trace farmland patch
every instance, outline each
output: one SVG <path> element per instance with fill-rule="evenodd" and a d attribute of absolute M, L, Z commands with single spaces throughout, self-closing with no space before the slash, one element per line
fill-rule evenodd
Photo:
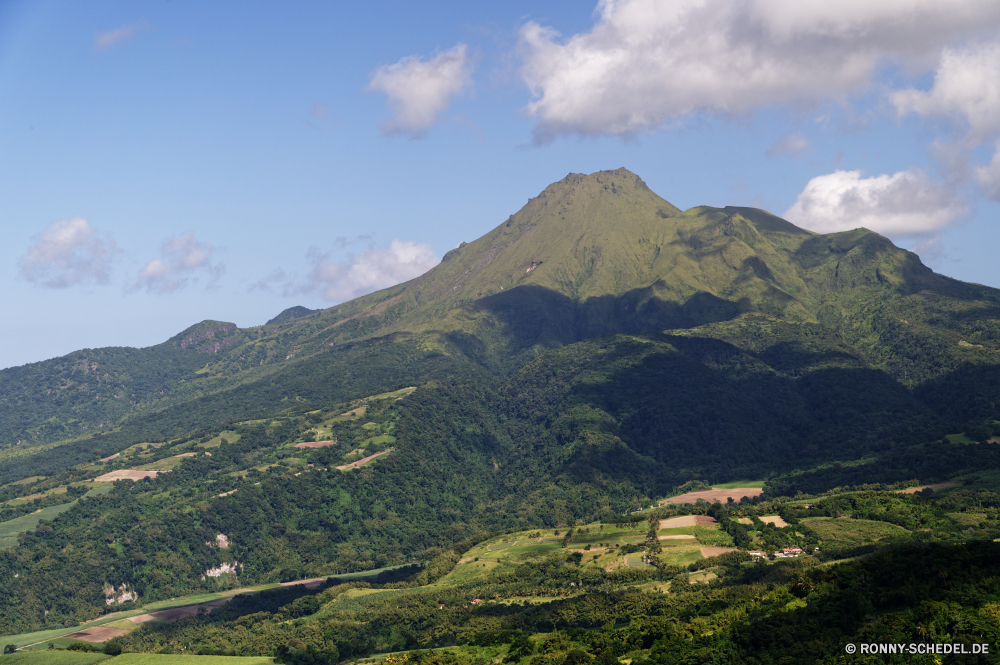
<path fill-rule="evenodd" d="M 908 535 L 909 531 L 901 527 L 884 522 L 870 520 L 847 518 L 814 517 L 801 520 L 803 524 L 814 530 L 823 541 L 833 541 L 842 545 L 853 545 L 868 544 L 899 539 Z"/>
<path fill-rule="evenodd" d="M 296 448 L 302 449 L 309 448 L 319 448 L 328 446 L 336 444 L 338 440 L 328 440 L 324 441 L 320 441 L 304 442 L 298 443 L 293 446 Z"/>
<path fill-rule="evenodd" d="M 389 454 L 393 450 L 388 450 L 365 457 L 349 464 L 337 467 L 338 470 L 344 471 L 358 468 L 381 456 Z"/>
<path fill-rule="evenodd" d="M 717 522 L 713 517 L 702 515 L 687 515 L 661 520 L 659 526 L 661 530 L 682 527 L 706 526 L 708 525 L 717 524 Z"/>
<path fill-rule="evenodd" d="M 13 654 L 0 656 L 0 665 L 90 665 L 108 660 L 111 656 L 101 653 L 89 653 L 65 651 L 20 651 Z"/>
<path fill-rule="evenodd" d="M 925 489 L 937 490 L 957 485 L 953 482 L 946 482 L 937 484 L 915 487 L 897 491 L 897 493 L 904 494 L 913 494 L 921 491 Z"/>
<path fill-rule="evenodd" d="M 663 505 L 677 503 L 696 503 L 700 498 L 709 503 L 719 502 L 726 503 L 730 497 L 738 503 L 744 496 L 751 498 L 758 496 L 763 493 L 762 487 L 747 487 L 725 488 L 720 487 L 709 490 L 704 490 L 695 492 L 691 492 L 662 500 L 658 504 Z"/>
<path fill-rule="evenodd" d="M 123 479 L 132 480 L 137 480 L 149 477 L 155 478 L 158 474 L 164 471 L 129 469 L 123 469 L 109 472 L 96 478 L 94 482 L 112 482 Z"/>

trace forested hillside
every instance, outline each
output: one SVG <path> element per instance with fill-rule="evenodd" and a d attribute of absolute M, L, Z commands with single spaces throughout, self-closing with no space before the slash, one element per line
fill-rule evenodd
<path fill-rule="evenodd" d="M 56 628 L 143 602 L 312 577 L 330 577 L 402 564 L 459 561 L 451 548 L 509 530 L 558 530 L 619 521 L 687 488 L 751 479 L 765 485 L 759 501 L 796 520 L 785 508 L 805 496 L 816 504 L 830 492 L 900 489 L 908 484 L 955 482 L 953 512 L 995 510 L 1000 427 L 1000 291 L 935 275 L 915 255 L 864 229 L 820 236 L 757 209 L 701 207 L 682 212 L 649 190 L 638 176 L 621 169 L 560 180 L 484 236 L 449 252 L 435 269 L 412 281 L 321 311 L 292 308 L 255 329 L 207 320 L 149 349 L 96 349 L 0 372 L 0 630 L 10 633 Z M 644 617 L 684 616 L 683 639 L 726 642 L 718 653 L 749 654 L 755 638 L 736 629 L 716 630 L 727 597 L 751 625 L 779 624 L 792 635 L 811 623 L 787 627 L 777 604 L 758 616 L 747 599 L 764 593 L 757 580 L 775 576 L 773 602 L 785 607 L 809 595 L 775 571 L 743 569 L 740 557 L 717 564 L 738 587 L 648 600 L 636 589 Z M 489 628 L 433 628 L 332 640 L 341 654 L 478 640 L 478 633 L 521 630 L 531 634 L 560 625 L 541 609 L 519 628 L 499 609 Z M 661 626 L 620 634 L 618 610 L 594 609 L 597 618 L 564 623 L 581 630 L 603 625 L 628 647 L 597 647 L 594 633 L 573 643 L 592 654 L 670 663 L 675 633 Z M 809 541 L 810 529 L 774 534 L 752 521 L 742 533 L 719 514 L 721 533 L 691 532 L 706 547 Z M 972 542 L 994 532 L 975 521 L 968 534 L 941 510 L 933 513 L 948 536 L 914 537 L 903 557 L 917 557 L 927 542 L 967 548 L 962 556 L 986 557 Z M 676 569 L 664 565 L 650 578 L 598 574 L 603 595 L 623 581 L 670 582 L 687 566 L 713 557 L 700 554 Z M 549 572 L 570 570 L 560 561 L 517 569 L 550 593 Z M 817 607 L 836 608 L 853 588 L 830 583 Z M 569 600 L 551 593 L 570 614 L 615 596 Z M 930 602 L 952 602 L 948 586 L 912 591 Z M 856 622 L 827 637 L 834 641 L 869 629 Z M 282 636 L 325 647 L 283 626 Z M 989 584 L 979 576 L 968 583 L 989 596 Z M 875 606 L 895 613 L 893 601 L 874 598 Z M 829 583 L 817 567 L 809 585 Z M 915 534 L 924 527 L 885 521 Z"/>

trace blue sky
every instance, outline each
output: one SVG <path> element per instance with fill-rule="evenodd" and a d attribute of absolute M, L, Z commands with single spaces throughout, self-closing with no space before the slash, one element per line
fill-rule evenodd
<path fill-rule="evenodd" d="M 677 207 L 736 204 L 759 206 L 818 232 L 867 226 L 916 251 L 933 269 L 956 278 L 1000 287 L 994 254 L 1000 238 L 1000 5 L 993 0 L 909 0 L 821 2 L 783 0 L 452 3 L 50 2 L 6 1 L 0 5 L 0 268 L 7 315 L 0 368 L 38 361 L 87 347 L 152 345 L 205 318 L 258 326 L 288 306 L 324 307 L 414 276 L 433 266 L 448 249 L 488 232 L 550 183 L 570 173 L 627 167 Z"/>

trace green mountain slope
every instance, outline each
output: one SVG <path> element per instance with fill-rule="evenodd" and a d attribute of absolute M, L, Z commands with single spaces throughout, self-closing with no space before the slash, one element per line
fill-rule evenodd
<path fill-rule="evenodd" d="M 1000 448 L 943 438 L 964 431 L 976 442 L 1000 432 L 1000 291 L 939 276 L 884 238 L 865 230 L 819 236 L 757 209 L 700 207 L 681 212 L 649 190 L 637 176 L 622 169 L 560 180 L 486 235 L 449 253 L 436 268 L 412 281 L 317 312 L 287 311 L 264 326 L 245 329 L 206 320 L 153 348 L 88 350 L 0 373 L 0 482 L 32 477 L 26 484 L 0 486 L 0 499 L 14 514 L 36 498 L 51 507 L 56 489 L 86 486 L 104 473 L 173 469 L 148 480 L 118 482 L 108 494 L 83 500 L 0 552 L 0 625 L 31 631 L 105 608 L 103 585 L 126 585 L 148 599 L 430 559 L 452 544 L 486 530 L 545 528 L 619 516 L 669 495 L 686 483 L 768 478 L 770 495 L 823 492 L 838 485 L 963 479 L 993 487 L 988 471 L 1000 465 Z M 205 571 L 239 561 L 240 578 L 216 578 Z M 211 544 L 220 532 L 232 543 L 225 552 Z"/>
<path fill-rule="evenodd" d="M 344 399 L 456 373 L 508 377 L 541 352 L 609 334 L 651 335 L 670 329 L 730 342 L 778 370 L 792 362 L 873 369 L 912 389 L 953 373 L 1000 362 L 1000 291 L 938 276 L 920 263 L 919 258 L 866 229 L 820 237 L 755 208 L 696 208 L 682 212 L 649 190 L 638 176 L 620 169 L 587 175 L 572 174 L 552 185 L 488 234 L 447 254 L 436 268 L 409 282 L 318 312 L 287 310 L 263 327 L 239 330 L 230 324 L 206 321 L 149 350 L 101 349 L 0 372 L 0 446 L 58 440 L 98 428 L 131 423 L 134 436 L 158 437 L 218 420 L 273 413 L 288 407 L 287 401 Z M 923 401 L 955 414 L 936 391 L 922 391 Z M 992 416 L 982 407 L 969 417 L 983 419 Z"/>

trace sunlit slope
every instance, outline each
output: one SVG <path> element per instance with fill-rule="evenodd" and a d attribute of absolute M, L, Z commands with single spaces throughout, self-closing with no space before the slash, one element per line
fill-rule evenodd
<path fill-rule="evenodd" d="M 509 376 L 540 352 L 608 334 L 655 335 L 667 330 L 722 339 L 782 365 L 816 364 L 819 340 L 824 340 L 824 363 L 839 362 L 879 369 L 909 387 L 946 379 L 949 374 L 1000 362 L 1000 291 L 936 275 L 914 254 L 865 229 L 820 236 L 758 209 L 697 207 L 683 212 L 650 190 L 636 174 L 620 169 L 587 175 L 573 174 L 551 185 L 487 234 L 448 253 L 439 265 L 414 280 L 326 309 L 244 330 L 222 322 L 203 322 L 149 349 L 100 349 L 0 372 L 0 445 L 60 439 L 116 424 L 124 418 L 150 413 L 171 428 L 177 409 L 188 419 L 245 417 L 286 407 L 289 399 L 342 399 L 451 375 Z M 966 412 L 985 417 L 984 404 Z M 772 320 L 783 322 L 779 339 Z M 926 399 L 941 401 L 932 389 Z"/>

